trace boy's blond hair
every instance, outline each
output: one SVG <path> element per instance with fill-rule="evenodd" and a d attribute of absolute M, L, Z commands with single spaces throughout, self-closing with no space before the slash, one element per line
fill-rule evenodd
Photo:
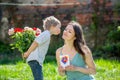
<path fill-rule="evenodd" d="M 51 26 L 57 27 L 55 26 L 60 25 L 61 27 L 61 22 L 56 18 L 54 16 L 50 16 L 50 17 L 45 18 L 45 20 L 43 20 L 43 26 L 44 30 L 49 30 Z"/>

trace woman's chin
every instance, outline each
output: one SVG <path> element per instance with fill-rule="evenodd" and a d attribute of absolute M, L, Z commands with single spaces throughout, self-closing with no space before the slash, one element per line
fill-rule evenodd
<path fill-rule="evenodd" d="M 62 36 L 62 39 L 64 39 L 64 36 Z"/>

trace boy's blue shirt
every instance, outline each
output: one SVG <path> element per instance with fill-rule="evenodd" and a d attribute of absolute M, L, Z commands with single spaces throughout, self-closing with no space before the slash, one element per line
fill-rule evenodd
<path fill-rule="evenodd" d="M 47 30 L 46 30 L 42 32 L 39 36 L 35 38 L 35 41 L 40 45 L 32 52 L 31 52 L 27 59 L 27 62 L 34 60 L 38 61 L 40 65 L 42 65 L 44 61 L 45 57 L 47 53 L 50 42 L 50 39 L 51 35 L 49 31 Z"/>

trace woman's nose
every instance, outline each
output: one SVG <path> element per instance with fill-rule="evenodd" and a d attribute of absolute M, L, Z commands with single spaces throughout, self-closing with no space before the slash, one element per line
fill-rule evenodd
<path fill-rule="evenodd" d="M 67 30 L 64 30 L 65 33 L 67 33 Z"/>

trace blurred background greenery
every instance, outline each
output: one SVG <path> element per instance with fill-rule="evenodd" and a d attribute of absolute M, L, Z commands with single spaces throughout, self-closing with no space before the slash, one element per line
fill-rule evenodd
<path fill-rule="evenodd" d="M 8 36 L 7 32 L 9 28 L 20 27 L 22 28 L 26 26 L 35 27 L 36 27 L 40 28 L 43 32 L 42 23 L 43 25 L 42 20 L 46 17 L 52 15 L 58 18 L 61 22 L 62 23 L 61 34 L 57 36 L 52 36 L 51 41 L 48 52 L 47 57 L 46 56 L 44 67 L 45 65 L 44 71 L 46 79 L 47 80 L 64 80 L 67 78 L 59 76 L 58 72 L 57 71 L 57 66 L 55 56 L 56 49 L 60 47 L 64 44 L 62 37 L 62 34 L 65 27 L 70 22 L 68 21 L 74 20 L 79 22 L 82 26 L 86 41 L 86 42 L 88 46 L 91 50 L 93 54 L 97 68 L 97 72 L 98 72 L 95 76 L 97 80 L 119 80 L 120 78 L 119 76 L 120 72 L 119 73 L 120 67 L 120 37 L 120 1 L 118 0 L 0 0 L 0 80 L 21 80 L 21 79 L 25 80 L 29 80 L 33 79 L 29 68 L 28 65 L 22 62 L 22 58 L 20 53 L 17 49 L 13 50 L 11 48 L 9 44 L 10 44 L 12 40 L 11 41 L 10 36 Z M 46 4 L 49 6 L 44 6 L 41 4 Z M 57 4 L 53 6 L 50 5 L 53 4 Z"/>

